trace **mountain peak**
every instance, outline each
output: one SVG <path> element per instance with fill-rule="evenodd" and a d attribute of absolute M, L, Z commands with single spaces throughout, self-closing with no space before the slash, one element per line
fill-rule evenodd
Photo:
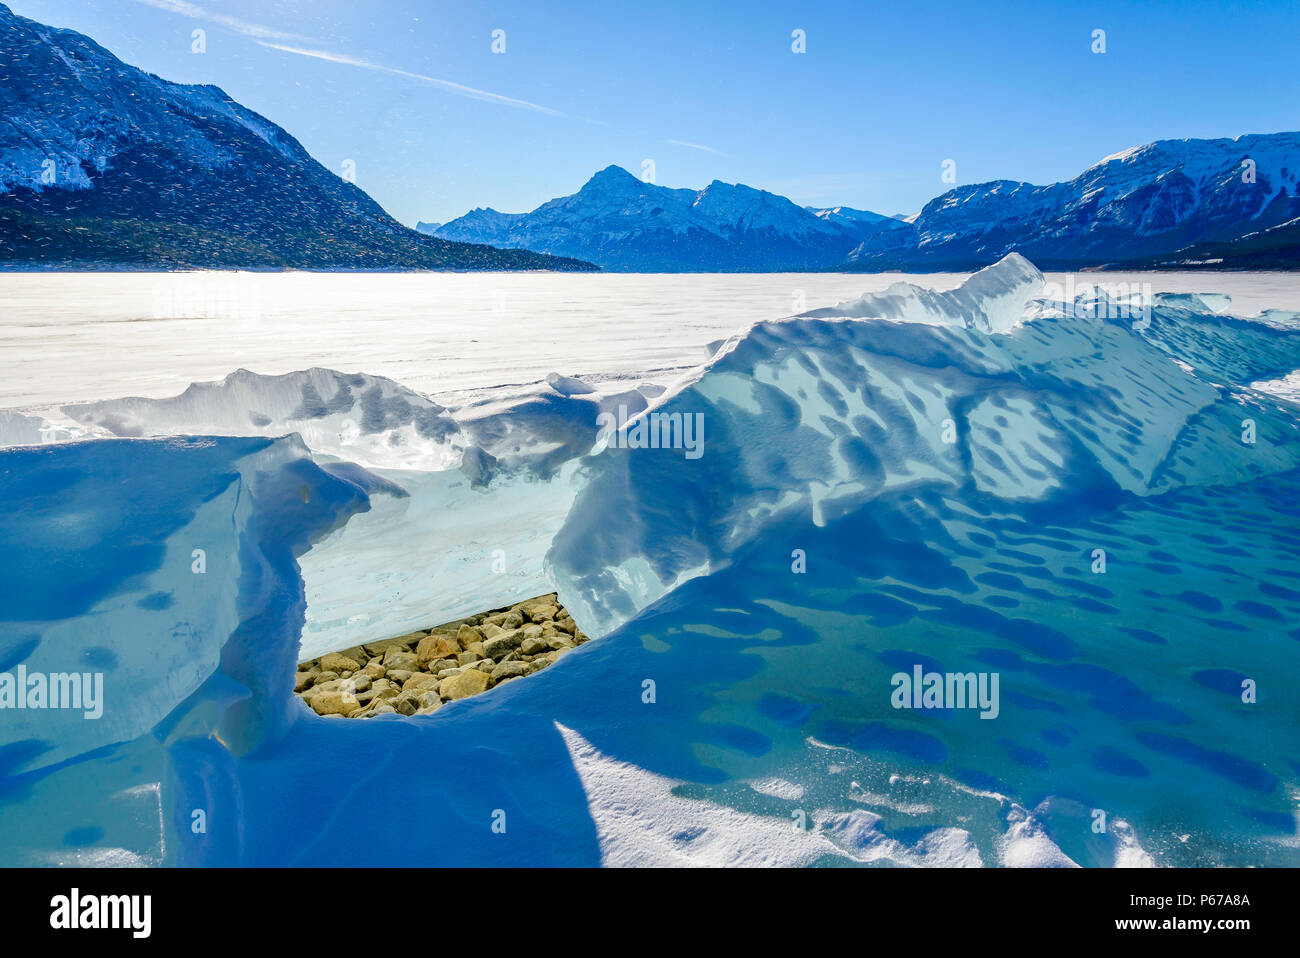
<path fill-rule="evenodd" d="M 723 193 L 776 195 L 741 183 L 728 183 L 715 178 L 705 188 L 701 193 Z"/>
<path fill-rule="evenodd" d="M 644 185 L 641 180 L 624 168 L 615 164 L 611 164 L 593 175 L 583 187 L 582 192 L 592 188 L 601 189 L 607 189 L 620 187 Z"/>
<path fill-rule="evenodd" d="M 567 254 L 576 249 L 604 268 L 655 271 L 743 270 L 747 271 L 822 268 L 840 264 L 876 227 L 869 222 L 846 219 L 827 222 L 782 196 L 742 184 L 713 180 L 703 189 L 675 188 L 648 183 L 616 164 L 596 172 L 577 193 L 551 200 L 529 213 L 500 215 L 496 219 L 475 211 L 445 225 L 436 232 L 440 238 Z"/>

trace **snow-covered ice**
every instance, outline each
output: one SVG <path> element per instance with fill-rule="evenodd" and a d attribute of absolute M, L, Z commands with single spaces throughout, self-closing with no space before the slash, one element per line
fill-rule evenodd
<path fill-rule="evenodd" d="M 699 363 L 704 347 L 754 322 L 836 305 L 902 282 L 937 290 L 953 289 L 966 277 L 958 274 L 817 274 L 673 275 L 497 273 L 328 274 L 322 273 L 0 273 L 0 363 L 22 373 L 0 379 L 0 409 L 46 410 L 68 403 L 136 397 L 165 398 L 178 395 L 193 383 L 219 381 L 240 367 L 264 374 L 285 374 L 314 367 L 388 378 L 448 406 L 492 396 L 500 390 L 540 381 L 551 371 L 590 380 L 662 381 Z M 1235 315 L 1252 316 L 1266 309 L 1300 311 L 1300 279 L 1286 273 L 1160 273 L 1153 278 L 1159 291 L 1230 293 Z M 1108 283 L 1150 283 L 1154 274 L 1102 273 L 1086 275 Z M 1064 287 L 1066 276 L 1047 272 L 1045 280 Z"/>

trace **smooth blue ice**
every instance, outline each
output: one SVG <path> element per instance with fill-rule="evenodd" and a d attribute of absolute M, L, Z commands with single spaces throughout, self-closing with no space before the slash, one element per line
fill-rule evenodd
<path fill-rule="evenodd" d="M 400 474 L 320 463 L 298 438 L 113 439 L 0 450 L 0 571 L 8 587 L 0 625 L 0 671 L 98 669 L 106 674 L 105 717 L 0 710 L 0 863 L 327 865 L 531 864 L 1299 865 L 1295 804 L 1300 764 L 1300 408 L 1246 385 L 1300 368 L 1300 335 L 1281 324 L 1234 319 L 1190 297 L 1156 301 L 1148 320 L 1100 319 L 1036 300 L 1037 272 L 1018 257 L 981 273 L 958 295 L 914 297 L 904 287 L 819 315 L 762 323 L 740 333 L 643 411 L 704 417 L 704 453 L 629 447 L 615 435 L 590 444 L 581 393 L 570 381 L 544 418 L 501 410 L 473 422 L 501 470 L 473 489 L 489 513 L 504 482 L 569 483 L 541 571 L 594 640 L 539 674 L 424 716 L 353 721 L 314 717 L 292 695 L 314 542 L 345 541 L 350 524 L 401 499 Z M 890 677 L 918 665 L 928 671 L 997 672 L 1002 696 L 996 719 L 963 709 L 895 710 Z M 538 424 L 580 458 L 537 470 Z M 491 607 L 499 585 L 485 569 L 471 599 Z M 531 473 L 510 477 L 510 446 L 528 450 Z M 193 549 L 205 549 L 206 573 L 192 572 Z M 421 540 L 409 539 L 405 555 L 420 562 Z"/>

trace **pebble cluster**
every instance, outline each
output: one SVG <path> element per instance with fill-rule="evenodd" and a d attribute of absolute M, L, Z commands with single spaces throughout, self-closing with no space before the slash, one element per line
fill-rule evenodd
<path fill-rule="evenodd" d="M 431 714 L 445 703 L 481 693 L 549 666 L 566 652 L 589 640 L 559 603 L 555 592 L 499 609 L 400 636 L 367 643 L 299 663 L 294 691 L 317 715 L 362 718 L 391 713 L 406 715 Z"/>

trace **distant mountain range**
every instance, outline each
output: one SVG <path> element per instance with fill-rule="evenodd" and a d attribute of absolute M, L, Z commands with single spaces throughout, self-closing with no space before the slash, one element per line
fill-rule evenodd
<path fill-rule="evenodd" d="M 807 209 L 773 193 L 715 181 L 702 191 L 648 185 L 617 165 L 598 172 L 578 193 L 547 202 L 528 214 L 479 209 L 429 231 L 441 238 L 576 257 L 622 271 L 763 271 L 813 269 L 928 271 L 978 269 L 1017 251 L 1043 268 L 1138 267 L 1300 268 L 1300 133 L 1280 133 L 1224 139 L 1160 141 L 1110 156 L 1068 182 L 1044 186 L 1006 180 L 955 188 L 933 199 L 917 215 L 903 219 L 843 207 Z"/>
<path fill-rule="evenodd" d="M 359 188 L 322 167 L 284 129 L 233 101 L 217 87 L 174 84 L 125 64 L 88 37 L 17 16 L 0 3 L 0 266 L 30 268 L 75 266 L 354 269 L 592 269 L 591 265 L 522 251 L 460 244 L 420 234 L 399 224 Z"/>
<path fill-rule="evenodd" d="M 745 186 L 714 182 L 702 190 L 674 189 L 646 183 L 619 166 L 610 166 L 594 175 L 577 194 L 549 201 L 530 213 L 513 214 L 487 209 L 475 210 L 436 229 L 433 234 L 445 239 L 546 252 L 587 260 L 610 270 L 649 272 L 801 270 L 827 268 L 844 262 L 848 253 L 878 234 L 906 230 L 906 224 L 878 214 L 841 207 L 822 210 L 806 209 L 781 196 Z"/>

